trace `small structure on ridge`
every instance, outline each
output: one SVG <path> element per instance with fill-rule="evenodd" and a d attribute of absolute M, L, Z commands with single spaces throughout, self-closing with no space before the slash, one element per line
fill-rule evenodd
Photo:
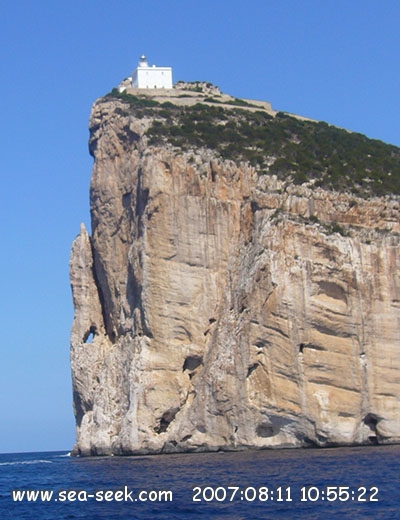
<path fill-rule="evenodd" d="M 173 85 L 172 82 L 172 67 L 158 67 L 154 65 L 149 66 L 146 56 L 142 54 L 137 67 L 132 74 L 132 88 L 155 89 L 163 89 L 161 88 L 171 89 Z"/>

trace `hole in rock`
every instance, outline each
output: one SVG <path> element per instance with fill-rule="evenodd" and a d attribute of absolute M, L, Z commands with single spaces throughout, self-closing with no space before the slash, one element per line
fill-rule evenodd
<path fill-rule="evenodd" d="M 364 418 L 363 421 L 366 426 L 368 426 L 371 431 L 371 435 L 368 437 L 368 441 L 372 444 L 374 445 L 378 445 L 378 436 L 377 425 L 379 421 L 379 419 L 376 415 L 372 413 L 368 413 Z"/>
<path fill-rule="evenodd" d="M 299 353 L 303 353 L 305 348 L 314 350 L 319 351 L 323 351 L 326 349 L 322 346 L 317 344 L 311 343 L 301 343 L 299 346 Z"/>
<path fill-rule="evenodd" d="M 260 349 L 266 348 L 267 347 L 267 343 L 266 341 L 262 339 L 258 339 L 255 343 L 255 346 Z"/>
<path fill-rule="evenodd" d="M 192 371 L 202 364 L 203 359 L 201 356 L 195 355 L 194 356 L 190 356 L 186 357 L 186 358 L 183 365 L 183 371 L 187 370 Z"/>
<path fill-rule="evenodd" d="M 259 364 L 260 363 L 255 363 L 250 366 L 249 366 L 247 374 L 247 378 L 248 377 L 252 374 L 252 372 L 258 368 Z"/>
<path fill-rule="evenodd" d="M 347 304 L 347 298 L 346 291 L 341 286 L 336 283 L 328 281 L 321 281 L 318 283 L 320 290 L 320 292 L 331 298 L 341 300 Z"/>
<path fill-rule="evenodd" d="M 368 426 L 372 431 L 376 432 L 376 427 L 379 421 L 376 415 L 372 413 L 368 413 L 363 420 L 364 424 Z"/>
<path fill-rule="evenodd" d="M 275 432 L 274 431 L 273 425 L 266 423 L 262 423 L 257 426 L 256 431 L 257 435 L 260 437 L 267 438 L 273 436 Z"/>
<path fill-rule="evenodd" d="M 320 433 L 316 433 L 317 446 L 324 446 L 328 444 L 328 438 L 324 435 Z"/>
<path fill-rule="evenodd" d="M 96 333 L 96 327 L 92 326 L 91 326 L 89 330 L 85 333 L 83 340 L 84 343 L 92 343 Z"/>
<path fill-rule="evenodd" d="M 216 178 L 216 174 L 214 170 L 212 168 L 211 173 L 211 178 L 212 182 L 215 182 Z"/>
<path fill-rule="evenodd" d="M 167 431 L 168 428 L 171 423 L 175 418 L 176 415 L 179 410 L 179 408 L 172 408 L 163 413 L 158 426 L 155 427 L 154 430 L 157 434 L 159 434 Z"/>

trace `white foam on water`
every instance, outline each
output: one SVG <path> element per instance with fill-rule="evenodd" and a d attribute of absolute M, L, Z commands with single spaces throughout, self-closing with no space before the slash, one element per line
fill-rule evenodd
<path fill-rule="evenodd" d="M 1 466 L 24 465 L 29 465 L 41 463 L 52 464 L 52 462 L 48 460 L 44 460 L 38 459 L 40 460 L 19 461 L 9 462 L 1 462 L 0 465 Z"/>

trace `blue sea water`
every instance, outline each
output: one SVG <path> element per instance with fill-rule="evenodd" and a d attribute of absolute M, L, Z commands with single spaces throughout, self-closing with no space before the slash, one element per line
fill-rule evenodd
<path fill-rule="evenodd" d="M 400 489 L 399 466 L 400 446 L 346 448 L 205 453 L 126 457 L 84 458 L 71 457 L 65 452 L 0 454 L 0 519 L 6 519 L 176 519 L 315 519 L 335 518 L 346 519 L 400 519 Z M 51 500 L 40 500 L 40 494 L 18 500 L 13 491 L 26 491 L 53 492 Z M 171 491 L 170 495 L 158 492 Z"/>

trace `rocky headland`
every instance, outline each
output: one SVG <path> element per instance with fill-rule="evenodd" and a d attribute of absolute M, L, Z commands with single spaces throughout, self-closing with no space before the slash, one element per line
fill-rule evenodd
<path fill-rule="evenodd" d="M 90 118 L 90 152 L 94 158 L 90 192 L 92 231 L 88 233 L 83 225 L 71 248 L 70 275 L 75 313 L 71 335 L 71 360 L 77 437 L 74 454 L 99 455 L 392 443 L 400 442 L 400 210 L 400 149 L 328 125 L 273 111 L 270 104 L 233 98 L 206 84 L 182 85 L 170 91 L 116 91 L 94 102 Z"/>

